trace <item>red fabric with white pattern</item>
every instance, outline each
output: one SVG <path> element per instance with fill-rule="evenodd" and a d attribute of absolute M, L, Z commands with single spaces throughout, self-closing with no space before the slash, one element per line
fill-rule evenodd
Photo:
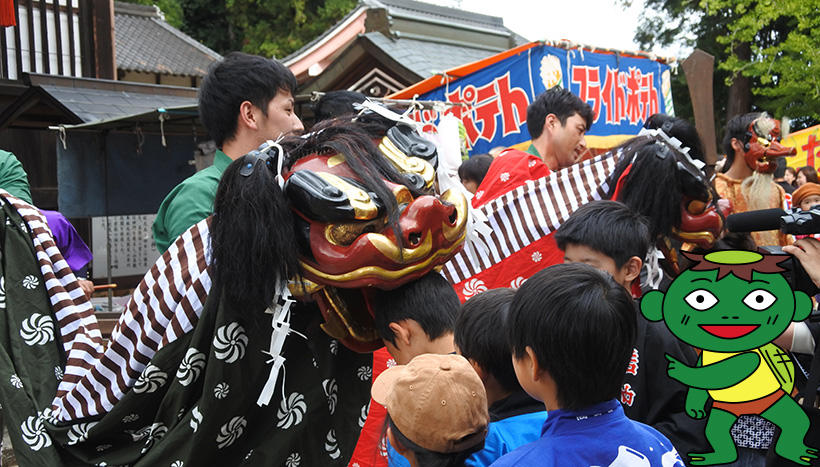
<path fill-rule="evenodd" d="M 472 200 L 472 206 L 476 208 L 514 189 L 529 180 L 536 180 L 547 176 L 552 172 L 540 158 L 529 153 L 514 149 L 507 149 L 499 154 L 492 162 L 484 178 L 479 186 Z"/>
<path fill-rule="evenodd" d="M 592 200 L 604 198 L 608 190 L 606 179 L 615 167 L 616 159 L 614 153 L 608 153 L 534 180 L 526 179 L 529 168 L 518 171 L 523 182 L 517 187 L 496 188 L 494 183 L 490 185 L 494 192 L 504 192 L 495 199 L 485 201 L 479 209 L 487 216 L 491 234 L 482 238 L 491 251 L 479 251 L 475 257 L 466 251 L 460 252 L 444 266 L 442 273 L 454 286 L 462 301 L 485 290 L 502 287 L 517 287 L 525 280 L 539 270 L 562 261 L 562 253 L 557 248 L 552 237 L 553 232 L 580 206 Z M 525 153 L 511 155 L 529 164 L 529 160 L 522 155 L 535 157 Z"/>

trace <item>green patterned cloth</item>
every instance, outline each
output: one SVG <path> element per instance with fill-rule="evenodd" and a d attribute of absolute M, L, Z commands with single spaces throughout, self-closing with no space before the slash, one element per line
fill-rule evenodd
<path fill-rule="evenodd" d="M 311 305 L 294 306 L 291 311 L 291 328 L 305 335 L 290 334 L 281 353 L 286 360 L 269 405 L 260 408 L 256 402 L 272 368 L 266 351 L 271 337 L 271 314 L 253 318 L 233 312 L 215 296 L 209 295 L 193 328 L 162 347 L 151 357 L 126 393 L 101 415 L 68 421 L 56 411 L 56 393 L 66 367 L 66 338 L 71 321 L 70 308 L 55 316 L 35 253 L 46 262 L 32 244 L 29 227 L 15 208 L 4 201 L 0 234 L 2 242 L 1 283 L 6 290 L 0 299 L 0 401 L 20 466 L 102 465 L 167 466 L 171 467 L 216 465 L 295 466 L 344 465 L 352 453 L 368 410 L 372 356 L 351 352 L 320 330 L 321 314 Z M 69 367 L 86 368 L 88 372 L 117 370 L 87 364 L 69 363 Z M 161 331 L 156 315 L 149 309 L 140 317 Z M 85 381 L 79 376 L 71 375 L 72 380 Z"/>

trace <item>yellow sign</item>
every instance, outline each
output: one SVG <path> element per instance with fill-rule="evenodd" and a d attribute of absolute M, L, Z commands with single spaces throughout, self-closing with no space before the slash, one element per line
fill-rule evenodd
<path fill-rule="evenodd" d="M 816 168 L 820 167 L 820 136 L 820 124 L 791 134 L 781 141 L 784 146 L 797 148 L 797 155 L 786 158 L 787 165 L 796 169 L 806 166 L 810 166 Z"/>

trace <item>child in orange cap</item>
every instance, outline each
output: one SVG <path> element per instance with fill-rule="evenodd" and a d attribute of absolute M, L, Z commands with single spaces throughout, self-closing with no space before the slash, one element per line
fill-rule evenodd
<path fill-rule="evenodd" d="M 808 182 L 801 186 L 792 193 L 792 206 L 800 209 L 804 211 L 808 211 L 815 205 L 820 204 L 820 185 L 816 183 Z"/>
<path fill-rule="evenodd" d="M 483 447 L 489 421 L 485 389 L 480 379 L 466 359 L 457 355 L 424 354 L 414 358 L 406 365 L 398 365 L 384 371 L 373 384 L 371 394 L 374 400 L 387 408 L 387 437 L 393 447 L 408 460 L 413 467 L 425 466 L 462 467 L 466 458 Z"/>

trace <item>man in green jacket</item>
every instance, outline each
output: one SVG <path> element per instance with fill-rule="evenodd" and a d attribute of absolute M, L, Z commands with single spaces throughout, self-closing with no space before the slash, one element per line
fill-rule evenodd
<path fill-rule="evenodd" d="M 160 206 L 152 228 L 156 247 L 163 254 L 175 239 L 191 226 L 212 214 L 217 186 L 224 170 L 232 161 L 256 148 L 267 140 L 275 140 L 284 134 L 301 132 L 304 126 L 294 112 L 293 93 L 298 82 L 290 71 L 277 61 L 234 51 L 212 66 L 202 83 L 199 93 L 199 107 L 200 119 L 218 148 L 212 166 L 198 172 L 177 185 L 166 197 Z"/>

